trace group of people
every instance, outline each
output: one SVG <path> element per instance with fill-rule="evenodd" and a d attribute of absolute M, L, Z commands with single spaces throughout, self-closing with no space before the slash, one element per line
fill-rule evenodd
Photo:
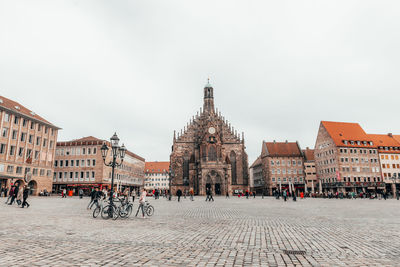
<path fill-rule="evenodd" d="M 26 186 L 21 186 L 17 183 L 13 185 L 12 185 L 10 189 L 6 188 L 2 188 L 1 191 L 1 195 L 8 198 L 7 199 L 5 203 L 5 204 L 12 205 L 15 203 L 13 202 L 17 203 L 20 208 L 24 208 L 26 205 L 28 209 L 30 205 L 27 201 L 29 194 L 29 188 L 25 185 Z"/>

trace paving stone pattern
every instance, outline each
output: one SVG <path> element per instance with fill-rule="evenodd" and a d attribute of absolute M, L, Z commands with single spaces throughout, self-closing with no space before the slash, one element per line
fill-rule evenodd
<path fill-rule="evenodd" d="M 175 200 L 170 202 L 165 199 L 149 200 L 155 208 L 155 215 L 149 219 L 133 218 L 115 221 L 92 218 L 91 212 L 86 210 L 88 199 L 69 198 L 63 199 L 56 197 L 47 198 L 33 197 L 29 199 L 31 207 L 26 209 L 0 204 L 0 266 L 199 266 L 400 266 L 400 201 L 392 200 L 369 200 L 365 199 L 349 200 L 310 199 L 285 202 L 271 198 L 260 199 L 216 198 L 215 202 L 205 202 L 203 197 L 199 197 L 192 201 L 185 199 L 179 203 Z"/>

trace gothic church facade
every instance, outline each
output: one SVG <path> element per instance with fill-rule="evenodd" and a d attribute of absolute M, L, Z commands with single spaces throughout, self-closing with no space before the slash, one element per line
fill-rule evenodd
<path fill-rule="evenodd" d="M 174 195 L 179 188 L 183 192 L 187 192 L 193 188 L 195 195 L 205 195 L 207 188 L 211 189 L 214 195 L 226 195 L 227 191 L 231 196 L 234 193 L 242 192 L 248 189 L 249 176 L 248 173 L 248 157 L 245 150 L 244 134 L 240 135 L 222 115 L 214 107 L 213 88 L 208 82 L 204 89 L 204 100 L 203 107 L 197 115 L 193 117 L 181 133 L 177 135 L 174 133 L 172 152 L 170 156 L 170 164 L 173 175 L 171 182 L 171 190 Z"/>

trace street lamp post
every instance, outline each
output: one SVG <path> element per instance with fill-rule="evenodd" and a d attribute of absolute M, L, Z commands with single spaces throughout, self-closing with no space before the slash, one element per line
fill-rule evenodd
<path fill-rule="evenodd" d="M 390 179 L 392 180 L 392 184 L 393 198 L 397 198 L 396 197 L 398 193 L 397 192 L 397 188 L 396 186 L 397 176 L 395 172 L 392 177 Z"/>
<path fill-rule="evenodd" d="M 119 139 L 115 132 L 114 134 L 110 139 L 111 146 L 112 150 L 112 161 L 106 163 L 106 159 L 109 149 L 105 142 L 101 148 L 101 151 L 104 164 L 107 166 L 112 167 L 111 191 L 109 200 L 110 202 L 110 206 L 113 206 L 114 184 L 114 176 L 115 168 L 121 166 L 123 162 L 127 149 L 125 148 L 124 143 L 120 148 L 119 143 Z M 120 163 L 116 162 L 119 157 L 121 159 Z"/>

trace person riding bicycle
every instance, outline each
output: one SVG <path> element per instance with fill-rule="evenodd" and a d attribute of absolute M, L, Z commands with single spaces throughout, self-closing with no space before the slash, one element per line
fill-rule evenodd
<path fill-rule="evenodd" d="M 143 188 L 143 190 L 140 196 L 139 203 L 139 209 L 143 210 L 142 211 L 142 217 L 145 218 L 144 206 L 145 206 L 147 192 L 145 188 Z"/>

